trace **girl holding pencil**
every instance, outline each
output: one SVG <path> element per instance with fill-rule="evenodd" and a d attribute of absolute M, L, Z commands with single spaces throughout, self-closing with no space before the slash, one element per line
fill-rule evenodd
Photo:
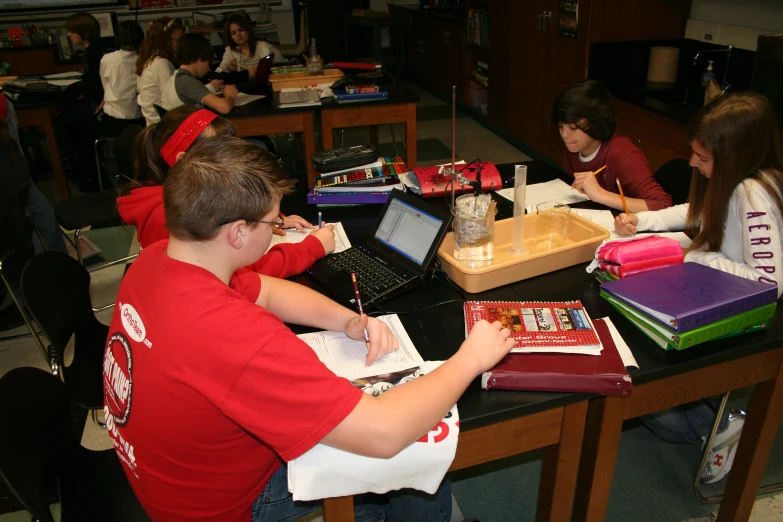
<path fill-rule="evenodd" d="M 643 152 L 628 139 L 615 134 L 612 97 L 607 89 L 597 82 L 588 80 L 573 85 L 562 92 L 555 102 L 551 119 L 557 125 L 565 146 L 562 159 L 563 170 L 574 177 L 573 186 L 594 201 L 618 210 L 624 210 L 617 183 L 621 183 L 629 211 L 634 212 L 663 209 L 672 206 L 671 196 L 653 179 L 649 164 Z"/>
<path fill-rule="evenodd" d="M 719 97 L 699 111 L 689 125 L 689 136 L 692 152 L 690 164 L 694 169 L 688 203 L 659 211 L 621 214 L 615 219 L 615 230 L 624 235 L 646 230 L 671 231 L 698 228 L 691 250 L 685 257 L 685 262 L 695 262 L 746 278 L 777 285 L 779 299 L 781 295 L 780 277 L 783 272 L 783 247 L 781 236 L 783 225 L 783 153 L 779 129 L 772 106 L 765 97 L 753 93 L 735 93 Z M 645 425 L 661 439 L 680 443 L 697 442 L 709 433 L 715 418 L 716 401 L 699 401 L 652 414 L 645 419 Z M 706 483 L 714 483 L 725 477 L 731 468 L 744 422 L 744 413 L 727 410 L 721 421 L 702 480 Z"/>

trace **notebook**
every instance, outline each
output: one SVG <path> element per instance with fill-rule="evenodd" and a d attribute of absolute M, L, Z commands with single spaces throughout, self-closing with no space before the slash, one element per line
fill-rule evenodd
<path fill-rule="evenodd" d="M 632 382 L 608 327 L 601 318 L 592 321 L 604 350 L 597 356 L 574 354 L 509 354 L 492 369 L 482 374 L 481 385 L 483 389 L 500 389 L 557 392 L 599 393 L 606 395 L 629 395 L 632 390 Z"/>
<path fill-rule="evenodd" d="M 338 254 L 332 254 L 316 262 L 308 271 L 315 280 L 334 295 L 337 301 L 352 309 L 357 307 L 350 275 L 355 272 L 364 308 L 370 308 L 419 284 L 424 278 L 436 254 L 438 248 L 451 222 L 451 214 L 426 203 L 420 198 L 396 189 L 390 193 L 369 239 L 363 243 Z"/>
<path fill-rule="evenodd" d="M 777 301 L 777 286 L 747 279 L 696 263 L 688 262 L 646 272 L 630 277 L 608 282 L 601 285 L 601 290 L 660 324 L 676 332 L 688 331 Z"/>
<path fill-rule="evenodd" d="M 477 321 L 485 320 L 491 323 L 497 321 L 510 330 L 515 343 L 512 353 L 559 353 L 597 355 L 601 354 L 601 344 L 589 318 L 580 301 L 551 302 L 475 301 L 466 301 L 464 307 L 466 338 Z"/>

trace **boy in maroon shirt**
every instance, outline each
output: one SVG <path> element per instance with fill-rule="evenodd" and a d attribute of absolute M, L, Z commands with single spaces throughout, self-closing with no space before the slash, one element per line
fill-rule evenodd
<path fill-rule="evenodd" d="M 317 503 L 294 503 L 287 489 L 285 462 L 297 458 L 319 442 L 342 450 L 378 458 L 391 458 L 435 427 L 475 377 L 495 365 L 514 346 L 509 332 L 498 323 L 479 322 L 454 356 L 431 373 L 374 398 L 327 370 L 310 348 L 287 328 L 283 321 L 344 333 L 351 338 L 364 341 L 365 329 L 369 334 L 367 365 L 398 348 L 396 339 L 382 321 L 358 314 L 303 286 L 246 270 L 267 251 L 275 227 L 280 227 L 279 202 L 294 186 L 274 156 L 237 137 L 214 137 L 197 142 L 171 170 L 164 183 L 165 219 L 171 237 L 146 247 L 121 282 L 103 363 L 106 425 L 128 479 L 145 510 L 157 522 L 273 522 L 293 519 L 317 508 Z M 400 520 L 422 522 L 449 520 L 452 505 L 447 481 L 435 495 L 397 493 L 380 502 L 358 503 L 356 509 L 360 521 Z"/>
<path fill-rule="evenodd" d="M 552 120 L 558 127 L 566 148 L 563 153 L 562 166 L 567 174 L 574 176 L 573 187 L 585 194 L 593 201 L 620 210 L 624 207 L 618 191 L 616 180 L 622 185 L 629 211 L 635 213 L 642 211 L 663 209 L 672 206 L 671 196 L 653 179 L 649 164 L 643 152 L 627 138 L 615 135 L 614 108 L 611 95 L 607 89 L 595 81 L 587 80 L 577 83 L 566 89 L 559 95 L 553 107 Z M 605 165 L 607 167 L 597 174 L 592 173 Z"/>

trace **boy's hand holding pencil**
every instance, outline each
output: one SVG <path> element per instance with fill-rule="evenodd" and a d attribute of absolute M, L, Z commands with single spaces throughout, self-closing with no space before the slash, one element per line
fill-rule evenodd
<path fill-rule="evenodd" d="M 602 192 L 605 192 L 597 180 L 596 175 L 606 168 L 606 165 L 593 172 L 589 171 L 576 173 L 574 175 L 574 181 L 571 186 L 589 197 L 593 201 L 598 201 Z"/>

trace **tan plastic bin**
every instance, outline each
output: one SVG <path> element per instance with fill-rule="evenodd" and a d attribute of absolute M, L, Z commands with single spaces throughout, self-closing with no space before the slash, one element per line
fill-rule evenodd
<path fill-rule="evenodd" d="M 304 87 L 326 83 L 332 83 L 343 77 L 344 73 L 339 69 L 325 69 L 322 75 L 310 75 L 305 71 L 280 74 L 272 74 L 268 77 L 274 91 L 280 91 L 284 88 Z"/>

